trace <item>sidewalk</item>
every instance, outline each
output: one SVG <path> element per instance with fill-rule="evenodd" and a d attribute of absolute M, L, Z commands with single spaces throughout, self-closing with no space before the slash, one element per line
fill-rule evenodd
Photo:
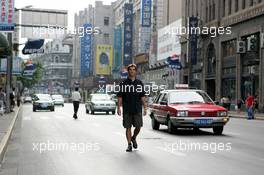
<path fill-rule="evenodd" d="M 234 118 L 240 118 L 247 119 L 247 113 L 245 112 L 232 111 L 228 111 L 229 117 Z M 255 114 L 255 119 L 258 120 L 264 120 L 264 113 L 255 113 L 254 116 Z"/>
<path fill-rule="evenodd" d="M 5 152 L 8 144 L 8 142 L 11 136 L 15 123 L 17 119 L 20 108 L 15 107 L 14 112 L 8 114 L 0 115 L 0 166 L 4 156 Z"/>

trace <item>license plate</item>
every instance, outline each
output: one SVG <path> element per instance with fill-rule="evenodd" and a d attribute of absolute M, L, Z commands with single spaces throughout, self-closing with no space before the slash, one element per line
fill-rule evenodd
<path fill-rule="evenodd" d="M 48 107 L 48 104 L 42 104 L 41 107 L 46 108 Z"/>
<path fill-rule="evenodd" d="M 196 121 L 195 119 L 195 124 L 198 125 L 211 125 L 213 121 L 212 119 L 197 119 Z"/>

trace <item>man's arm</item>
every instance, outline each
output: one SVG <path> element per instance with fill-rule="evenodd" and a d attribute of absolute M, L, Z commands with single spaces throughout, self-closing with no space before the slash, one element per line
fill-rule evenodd
<path fill-rule="evenodd" d="M 122 101 L 122 97 L 118 97 L 118 107 L 117 112 L 119 116 L 121 115 L 121 111 Z"/>
<path fill-rule="evenodd" d="M 145 100 L 146 98 L 144 95 L 142 98 L 141 96 L 141 101 L 144 108 L 144 116 L 147 115 L 147 104 Z"/>

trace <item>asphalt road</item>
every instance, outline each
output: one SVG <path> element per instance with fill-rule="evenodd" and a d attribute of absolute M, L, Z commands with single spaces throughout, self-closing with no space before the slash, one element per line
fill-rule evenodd
<path fill-rule="evenodd" d="M 138 139 L 139 148 L 131 153 L 124 152 L 127 145 L 121 118 L 115 115 L 106 115 L 102 113 L 93 115 L 89 115 L 85 114 L 84 104 L 81 106 L 78 120 L 74 120 L 72 117 L 73 108 L 71 104 L 66 104 L 65 107 L 56 107 L 55 112 L 38 112 L 32 113 L 32 105 L 24 105 L 21 115 L 16 124 L 12 138 L 9 144 L 7 153 L 3 164 L 0 171 L 0 175 L 109 175 L 170 175 L 181 174 L 196 175 L 201 174 L 205 175 L 209 174 L 220 175 L 227 174 L 234 175 L 263 174 L 264 156 L 264 121 L 251 121 L 240 119 L 232 119 L 225 128 L 223 136 L 214 136 L 211 129 L 202 130 L 198 133 L 188 130 L 182 130 L 173 135 L 168 134 L 165 126 L 162 126 L 160 131 L 152 131 L 149 117 L 144 117 L 144 127 Z"/>

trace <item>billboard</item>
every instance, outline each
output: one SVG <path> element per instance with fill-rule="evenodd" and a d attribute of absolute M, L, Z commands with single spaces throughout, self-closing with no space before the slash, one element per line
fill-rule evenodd
<path fill-rule="evenodd" d="M 111 45 L 97 45 L 96 54 L 96 74 L 99 75 L 111 75 L 112 70 L 113 54 L 113 49 Z"/>
<path fill-rule="evenodd" d="M 1 0 L 0 3 L 0 15 L 1 13 L 0 22 L 0 31 L 13 31 L 14 29 L 15 24 L 14 23 L 14 0 Z"/>
<path fill-rule="evenodd" d="M 152 4 L 152 0 L 141 0 L 141 26 L 144 27 L 151 27 L 151 12 Z"/>
<path fill-rule="evenodd" d="M 81 57 L 80 66 L 81 70 L 80 73 L 81 77 L 83 77 L 88 76 L 92 74 L 92 38 L 91 34 L 85 32 L 84 36 L 81 39 Z M 84 28 L 90 28 L 93 26 L 90 24 L 84 24 Z"/>
<path fill-rule="evenodd" d="M 12 74 L 15 75 L 21 75 L 22 71 L 22 58 L 18 57 L 15 57 L 12 62 Z M 5 74 L 6 74 L 7 70 L 7 60 L 8 59 L 5 58 L 1 59 L 0 73 Z"/>
<path fill-rule="evenodd" d="M 161 60 L 165 60 L 173 55 L 181 55 L 181 49 L 180 38 L 177 31 L 181 28 L 181 19 L 180 19 L 163 28 L 158 31 L 158 48 L 157 52 L 158 52 L 157 56 L 157 60 L 159 61 Z"/>
<path fill-rule="evenodd" d="M 133 4 L 130 3 L 126 3 L 124 6 L 124 54 L 123 65 L 126 66 L 132 63 L 133 51 Z"/>
<path fill-rule="evenodd" d="M 114 55 L 113 68 L 113 72 L 118 73 L 120 70 L 122 66 L 122 28 L 120 27 L 116 27 L 114 30 Z"/>

